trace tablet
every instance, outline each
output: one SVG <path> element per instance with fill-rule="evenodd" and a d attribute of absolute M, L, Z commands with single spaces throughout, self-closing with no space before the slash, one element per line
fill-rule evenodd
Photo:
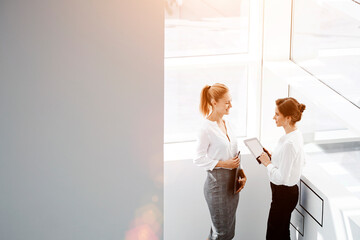
<path fill-rule="evenodd" d="M 234 194 L 237 194 L 237 190 L 240 188 L 240 184 L 238 180 L 239 178 L 239 173 L 240 169 L 239 167 L 235 169 L 235 174 L 234 189 Z M 241 159 L 240 150 L 237 155 L 239 157 L 240 163 L 241 165 Z"/>
<path fill-rule="evenodd" d="M 258 158 L 264 151 L 263 147 L 257 138 L 250 138 L 252 139 L 248 139 L 244 140 L 245 145 L 249 148 L 250 152 L 251 152 L 258 162 L 260 165 L 261 163 L 258 159 Z"/>
<path fill-rule="evenodd" d="M 240 188 L 240 184 L 238 180 L 239 178 L 239 171 L 240 171 L 239 167 L 235 169 L 235 175 L 234 190 L 234 194 L 237 194 L 237 190 Z"/>

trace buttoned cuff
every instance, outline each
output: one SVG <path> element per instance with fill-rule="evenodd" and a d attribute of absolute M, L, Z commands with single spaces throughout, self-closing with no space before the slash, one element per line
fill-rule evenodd
<path fill-rule="evenodd" d="M 214 160 L 207 170 L 208 170 L 212 171 L 216 166 L 218 164 L 219 160 Z"/>

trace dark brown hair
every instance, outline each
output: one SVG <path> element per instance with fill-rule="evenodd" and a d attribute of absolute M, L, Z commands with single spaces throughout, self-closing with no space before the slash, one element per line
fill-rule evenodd
<path fill-rule="evenodd" d="M 205 117 L 209 115 L 211 110 L 211 101 L 213 98 L 216 102 L 224 96 L 229 91 L 228 87 L 223 84 L 219 83 L 215 83 L 214 85 L 210 86 L 208 85 L 204 86 L 201 92 L 200 99 L 200 111 Z"/>
<path fill-rule="evenodd" d="M 285 117 L 291 116 L 291 125 L 293 125 L 297 122 L 301 120 L 303 111 L 304 111 L 306 107 L 304 104 L 300 104 L 297 100 L 291 97 L 286 97 L 288 98 L 281 98 L 276 100 L 276 104 L 280 113 Z"/>

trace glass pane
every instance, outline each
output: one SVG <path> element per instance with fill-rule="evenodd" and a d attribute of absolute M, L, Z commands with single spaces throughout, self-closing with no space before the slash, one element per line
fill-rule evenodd
<path fill-rule="evenodd" d="M 249 14 L 249 0 L 179 0 L 165 0 L 165 57 L 191 56 L 200 55 L 226 54 L 231 53 L 243 53 L 248 51 L 248 36 Z"/>
<path fill-rule="evenodd" d="M 304 140 L 306 143 L 319 142 L 324 142 L 328 141 L 335 142 L 340 141 L 342 138 L 341 134 L 345 132 L 349 131 L 345 124 L 331 114 L 328 110 L 324 108 L 316 102 L 310 99 L 292 87 L 290 87 L 290 96 L 295 98 L 306 105 L 306 109 L 304 112 L 302 119 L 298 124 L 304 136 Z M 325 98 L 327 96 L 322 96 Z"/>
<path fill-rule="evenodd" d="M 200 94 L 201 90 L 206 84 L 211 85 L 218 82 L 223 83 L 230 88 L 230 93 L 233 99 L 232 103 L 233 107 L 230 111 L 229 118 L 236 127 L 238 136 L 246 136 L 246 130 L 247 82 L 247 65 L 243 65 L 235 63 L 231 64 L 227 62 L 223 64 L 214 64 L 192 65 L 165 67 L 165 74 L 165 143 L 172 142 L 190 141 L 195 140 L 200 125 L 203 118 L 199 112 L 199 108 Z"/>
<path fill-rule="evenodd" d="M 360 5 L 354 1 L 348 0 L 294 0 L 294 13 L 292 51 L 292 60 L 325 84 L 354 104 L 360 107 L 360 25 Z"/>
<path fill-rule="evenodd" d="M 324 110 L 325 107 L 312 100 L 308 97 L 291 87 L 290 88 L 290 95 L 306 105 L 306 111 L 305 109 L 301 122 L 297 125 L 303 134 L 304 138 L 307 164 L 315 164 L 328 175 L 335 178 L 338 183 L 346 188 L 347 191 L 353 192 L 356 197 L 360 199 L 360 160 L 360 133 L 349 128 L 345 120 L 338 117 L 328 110 Z M 334 112 L 338 111 L 334 106 L 333 108 Z"/>

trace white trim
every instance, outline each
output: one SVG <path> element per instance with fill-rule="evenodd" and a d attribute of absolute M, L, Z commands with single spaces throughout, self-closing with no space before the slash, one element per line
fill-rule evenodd
<path fill-rule="evenodd" d="M 164 144 L 164 161 L 166 162 L 171 161 L 188 160 L 192 160 L 194 156 L 194 150 L 196 146 L 196 141 L 191 141 L 193 142 L 174 143 Z M 238 145 L 239 149 L 240 150 L 242 155 L 245 154 L 250 154 L 249 150 L 248 150 L 243 141 L 250 137 L 245 137 L 241 138 L 237 138 Z"/>

